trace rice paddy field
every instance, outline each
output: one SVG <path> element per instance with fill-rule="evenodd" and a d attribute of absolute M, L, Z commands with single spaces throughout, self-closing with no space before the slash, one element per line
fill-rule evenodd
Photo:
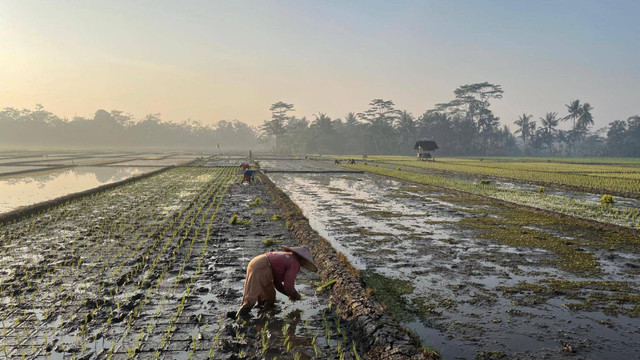
<path fill-rule="evenodd" d="M 423 163 L 408 157 L 370 157 L 353 165 L 334 165 L 334 158 L 260 157 L 252 161 L 306 217 L 309 224 L 330 246 L 313 255 L 320 259 L 333 252 L 366 290 L 354 295 L 341 291 L 341 272 L 299 273 L 296 286 L 304 298 L 296 303 L 279 294 L 276 309 L 253 309 L 253 318 L 240 322 L 226 316 L 241 304 L 246 264 L 256 255 L 309 240 L 309 233 L 291 231 L 290 219 L 260 176 L 253 184 L 241 184 L 239 165 L 246 157 L 197 154 L 87 153 L 0 153 L 0 168 L 12 169 L 0 177 L 9 186 L 72 170 L 124 171 L 120 177 L 104 172 L 102 176 L 117 185 L 85 195 L 69 198 L 4 222 L 0 214 L 0 358 L 15 359 L 356 359 L 364 358 L 463 359 L 636 359 L 640 349 L 640 260 L 638 159 L 609 159 L 445 158 Z M 375 331 L 390 323 L 415 340 L 418 357 L 399 350 L 386 357 L 372 347 L 371 335 L 384 344 L 385 335 Z M 364 295 L 388 317 L 362 321 L 331 304 L 360 306 Z M 17 192 L 28 198 L 38 188 L 0 187 L 2 198 Z M 55 193 L 54 198 L 82 190 L 72 189 Z M 101 182 L 85 184 L 83 189 L 101 186 Z M 23 167 L 28 171 L 15 174 L 14 167 Z M 20 211 L 22 204 L 4 212 Z"/>

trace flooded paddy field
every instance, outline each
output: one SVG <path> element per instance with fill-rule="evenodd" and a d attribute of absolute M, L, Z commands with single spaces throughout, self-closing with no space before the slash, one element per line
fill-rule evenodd
<path fill-rule="evenodd" d="M 180 165 L 192 162 L 204 156 L 200 154 L 171 153 L 161 154 L 142 152 L 111 152 L 69 151 L 65 152 L 0 152 L 0 214 L 15 210 L 19 208 L 124 180 L 170 166 Z"/>
<path fill-rule="evenodd" d="M 367 286 L 406 327 L 414 331 L 426 345 L 434 346 L 447 358 L 509 358 L 532 359 L 547 358 L 634 359 L 640 351 L 640 238 L 629 230 L 603 230 L 581 221 L 532 212 L 481 197 L 367 174 L 302 174 L 274 173 L 268 175 L 302 210 L 315 230 L 329 240 L 358 269 Z M 280 168 L 278 160 L 260 161 L 263 168 Z M 282 167 L 295 168 L 291 161 Z M 308 161 L 303 168 L 314 165 Z"/>
<path fill-rule="evenodd" d="M 39 203 L 66 195 L 75 193 L 120 181 L 139 175 L 160 169 L 160 167 L 103 167 L 81 166 L 79 167 L 57 169 L 20 175 L 0 177 L 0 214 L 14 210 L 21 207 Z"/>
<path fill-rule="evenodd" d="M 266 189 L 258 184 L 240 185 L 238 170 L 230 168 L 189 167 L 174 169 L 66 203 L 13 223 L 0 225 L 0 242 L 3 252 L 0 262 L 0 347 L 5 359 L 301 359 L 359 359 L 357 342 L 331 310 L 328 294 L 318 291 L 317 275 L 301 271 L 295 286 L 305 297 L 294 303 L 279 295 L 276 309 L 253 309 L 253 318 L 244 323 L 226 318 L 227 312 L 237 310 L 241 302 L 246 265 L 252 257 L 284 245 L 293 245 L 293 239 Z M 235 213 L 240 221 L 230 222 Z"/>
<path fill-rule="evenodd" d="M 609 194 L 604 194 L 597 196 L 587 193 L 542 187 L 538 186 L 536 191 L 512 182 L 507 182 L 508 186 L 502 186 L 505 182 L 493 179 L 480 179 L 474 180 L 473 177 L 447 174 L 435 174 L 427 170 L 410 166 L 400 167 L 390 164 L 379 164 L 363 163 L 355 165 L 343 166 L 347 169 L 365 171 L 385 176 L 443 188 L 450 189 L 547 211 L 587 219 L 592 221 L 621 226 L 640 231 L 640 207 L 636 198 L 626 198 L 614 197 Z M 609 201 L 605 202 L 607 195 Z"/>

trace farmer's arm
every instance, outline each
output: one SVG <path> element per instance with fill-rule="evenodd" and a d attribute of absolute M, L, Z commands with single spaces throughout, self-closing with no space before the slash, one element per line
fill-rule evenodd
<path fill-rule="evenodd" d="M 295 280 L 300 269 L 300 264 L 296 261 L 292 261 L 289 267 L 288 266 L 284 275 L 284 294 L 288 296 L 294 300 L 299 300 L 301 297 L 295 288 Z"/>
<path fill-rule="evenodd" d="M 274 286 L 277 291 L 285 295 L 287 295 L 285 291 L 285 289 L 282 283 L 278 281 L 274 281 Z"/>

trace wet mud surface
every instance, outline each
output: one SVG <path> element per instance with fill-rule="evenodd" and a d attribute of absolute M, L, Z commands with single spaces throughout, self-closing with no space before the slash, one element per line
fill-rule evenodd
<path fill-rule="evenodd" d="M 270 178 L 299 206 L 315 230 L 328 240 L 359 270 L 365 282 L 407 328 L 411 329 L 428 345 L 434 346 L 447 358 L 518 358 L 522 359 L 599 358 L 635 359 L 640 349 L 640 293 L 640 245 L 636 234 L 605 231 L 576 222 L 504 206 L 500 203 L 434 188 L 419 186 L 371 175 L 299 174 L 269 174 Z M 278 160 L 262 161 L 263 167 L 279 168 Z"/>
<path fill-rule="evenodd" d="M 0 262 L 0 342 L 3 359 L 265 359 L 358 358 L 358 342 L 332 310 L 328 291 L 318 292 L 318 275 L 302 271 L 295 287 L 305 296 L 301 301 L 291 302 L 279 293 L 276 309 L 254 309 L 252 318 L 243 323 L 225 317 L 228 312 L 237 310 L 241 302 L 246 266 L 252 257 L 295 242 L 284 221 L 273 215 L 280 209 L 272 204 L 269 192 L 260 184 L 240 185 L 236 168 L 175 168 L 158 175 L 68 203 L 23 220 L 0 227 L 0 242 L 3 252 Z M 228 223 L 235 213 L 243 223 Z"/>

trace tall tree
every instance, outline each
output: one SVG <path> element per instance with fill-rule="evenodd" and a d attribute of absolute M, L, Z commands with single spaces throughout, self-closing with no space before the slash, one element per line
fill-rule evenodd
<path fill-rule="evenodd" d="M 399 153 L 405 153 L 409 154 L 412 153 L 413 146 L 416 140 L 418 140 L 417 137 L 416 125 L 414 117 L 410 113 L 405 110 L 401 112 L 399 117 L 396 119 L 395 126 L 398 136 L 398 145 L 397 143 Z"/>
<path fill-rule="evenodd" d="M 368 133 L 372 151 L 377 154 L 389 153 L 394 150 L 394 130 L 392 125 L 399 116 L 400 111 L 394 108 L 394 104 L 391 100 L 375 99 L 369 105 L 369 109 L 356 115 L 359 119 L 363 120 L 369 124 L 368 128 Z"/>
<path fill-rule="evenodd" d="M 515 132 L 517 135 L 519 132 L 525 146 L 527 142 L 527 138 L 531 138 L 535 130 L 536 125 L 535 121 L 531 121 L 532 115 L 528 115 L 524 113 L 514 122 L 518 127 Z"/>
<path fill-rule="evenodd" d="M 577 121 L 577 127 L 585 134 L 588 130 L 589 126 L 593 126 L 594 122 L 591 112 L 594 108 L 588 103 L 584 103 L 581 107 Z"/>
<path fill-rule="evenodd" d="M 548 149 L 552 148 L 554 143 L 557 139 L 558 136 L 556 127 L 558 126 L 559 120 L 556 112 L 547 112 L 544 117 L 539 118 L 541 127 L 538 131 L 538 137 L 541 143 Z"/>
<path fill-rule="evenodd" d="M 575 130 L 576 126 L 576 121 L 580 116 L 582 109 L 582 105 L 580 104 L 580 100 L 576 99 L 565 105 L 567 109 L 568 113 L 568 115 L 562 118 L 563 121 L 572 120 L 572 130 Z"/>
<path fill-rule="evenodd" d="M 625 156 L 628 148 L 625 143 L 626 142 L 627 124 L 625 121 L 619 120 L 615 120 L 609 124 L 609 129 L 607 133 L 606 148 L 608 155 L 615 156 Z"/>
<path fill-rule="evenodd" d="M 276 141 L 276 151 L 282 151 L 281 137 L 286 133 L 286 123 L 289 118 L 288 113 L 294 110 L 294 105 L 280 101 L 271 105 L 270 110 L 272 113 L 271 121 L 265 121 L 261 128 L 263 133 L 269 136 L 274 136 Z"/>

